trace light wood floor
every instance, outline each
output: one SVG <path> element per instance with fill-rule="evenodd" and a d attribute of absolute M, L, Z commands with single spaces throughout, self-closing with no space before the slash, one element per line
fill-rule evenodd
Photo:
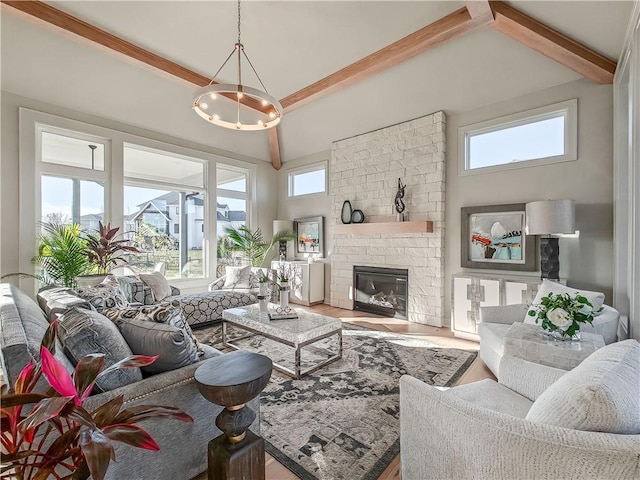
<path fill-rule="evenodd" d="M 472 350 L 478 350 L 479 344 L 475 342 L 465 340 L 454 337 L 449 328 L 441 328 L 418 324 L 402 320 L 376 316 L 369 314 L 338 308 L 323 304 L 310 307 L 295 306 L 296 309 L 308 309 L 314 312 L 333 317 L 340 318 L 343 322 L 361 326 L 381 331 L 388 331 L 412 336 L 432 342 L 442 346 Z M 266 480 L 298 480 L 300 479 L 267 453 L 266 458 Z M 480 359 L 476 358 L 474 362 L 458 381 L 458 385 L 470 383 L 487 378 L 496 379 Z M 381 475 L 378 480 L 400 480 L 400 456 L 398 455 Z M 206 480 L 206 474 L 198 476 L 195 480 Z"/>

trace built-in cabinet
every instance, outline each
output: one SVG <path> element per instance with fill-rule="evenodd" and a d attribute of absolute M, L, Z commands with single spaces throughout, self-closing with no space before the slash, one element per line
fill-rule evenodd
<path fill-rule="evenodd" d="M 529 276 L 491 275 L 468 273 L 459 273 L 452 276 L 451 329 L 455 336 L 474 340 L 478 340 L 476 325 L 478 321 L 481 307 L 526 303 L 531 304 L 541 283 L 540 278 Z"/>
<path fill-rule="evenodd" d="M 291 290 L 289 298 L 290 302 L 308 306 L 324 302 L 324 263 L 308 263 L 305 261 L 272 261 L 271 268 L 278 272 L 284 270 L 289 277 Z"/>

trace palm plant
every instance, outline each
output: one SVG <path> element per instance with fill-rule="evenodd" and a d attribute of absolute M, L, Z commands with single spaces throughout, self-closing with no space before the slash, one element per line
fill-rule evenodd
<path fill-rule="evenodd" d="M 89 268 L 89 261 L 86 255 L 87 242 L 80 235 L 82 230 L 80 224 L 63 224 L 44 222 L 42 226 L 43 234 L 39 235 L 38 240 L 37 255 L 31 260 L 35 264 L 39 264 L 42 270 L 40 279 L 46 283 L 52 283 L 68 287 L 74 287 L 76 277 L 85 274 Z"/>
<path fill-rule="evenodd" d="M 282 231 L 274 234 L 269 243 L 265 242 L 262 232 L 259 228 L 253 231 L 245 225 L 237 227 L 231 226 L 225 227 L 225 233 L 231 243 L 230 250 L 243 252 L 254 268 L 264 266 L 265 260 L 269 260 L 268 253 L 281 241 L 286 241 L 293 240 L 297 237 L 293 231 Z"/>

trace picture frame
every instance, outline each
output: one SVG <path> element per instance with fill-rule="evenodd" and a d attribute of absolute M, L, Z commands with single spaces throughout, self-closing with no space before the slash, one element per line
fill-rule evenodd
<path fill-rule="evenodd" d="M 535 271 L 536 245 L 535 235 L 525 235 L 525 203 L 466 207 L 461 207 L 461 266 L 466 268 L 520 271 Z"/>
<path fill-rule="evenodd" d="M 324 216 L 314 216 L 294 219 L 294 230 L 296 234 L 295 247 L 296 254 L 311 254 L 324 257 Z"/>

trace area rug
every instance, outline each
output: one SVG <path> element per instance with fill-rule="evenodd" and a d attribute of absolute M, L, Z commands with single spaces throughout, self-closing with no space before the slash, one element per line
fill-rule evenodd
<path fill-rule="evenodd" d="M 274 370 L 271 380 L 261 395 L 261 435 L 265 438 L 267 451 L 274 457 L 303 480 L 376 480 L 389 464 L 399 453 L 399 378 L 407 373 L 433 386 L 452 387 L 477 356 L 475 352 L 441 347 L 429 342 L 404 335 L 377 331 L 345 325 L 343 329 L 343 358 L 299 380 L 294 380 Z M 293 361 L 293 349 L 259 336 L 235 342 L 243 348 L 264 354 L 276 361 L 290 367 Z M 316 344 L 302 355 L 303 368 L 335 351 L 337 342 L 332 338 Z M 213 326 L 194 332 L 200 341 L 221 349 L 221 326 Z"/>

